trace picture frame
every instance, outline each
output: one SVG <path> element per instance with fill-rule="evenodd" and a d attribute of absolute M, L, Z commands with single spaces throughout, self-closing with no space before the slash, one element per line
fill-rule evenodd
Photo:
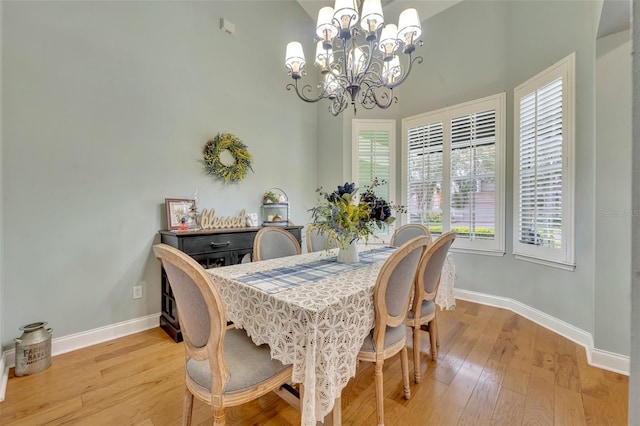
<path fill-rule="evenodd" d="M 188 230 L 193 225 L 192 222 L 194 219 L 191 213 L 194 209 L 195 205 L 195 199 L 165 198 L 165 202 L 167 225 L 167 229 L 172 231 L 179 230 Z"/>

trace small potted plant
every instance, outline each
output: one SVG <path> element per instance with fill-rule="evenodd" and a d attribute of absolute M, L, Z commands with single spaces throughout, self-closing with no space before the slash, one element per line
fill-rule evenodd
<path fill-rule="evenodd" d="M 279 196 L 273 192 L 272 191 L 268 191 L 264 194 L 263 199 L 263 203 L 275 203 L 279 202 Z"/>

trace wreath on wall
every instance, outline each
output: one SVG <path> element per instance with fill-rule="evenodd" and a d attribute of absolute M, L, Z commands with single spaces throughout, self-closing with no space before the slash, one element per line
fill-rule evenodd
<path fill-rule="evenodd" d="M 216 137 L 206 143 L 204 150 L 204 159 L 205 167 L 208 173 L 223 179 L 226 183 L 239 181 L 243 180 L 249 170 L 253 171 L 251 164 L 252 160 L 252 155 L 248 152 L 247 147 L 238 137 L 230 133 L 218 133 Z M 221 160 L 221 155 L 227 150 L 233 159 L 233 164 L 228 164 Z"/>

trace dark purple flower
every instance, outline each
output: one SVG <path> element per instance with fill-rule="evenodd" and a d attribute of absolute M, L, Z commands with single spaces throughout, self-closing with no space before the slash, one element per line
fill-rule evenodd
<path fill-rule="evenodd" d="M 331 202 L 337 202 L 345 194 L 353 194 L 355 190 L 355 183 L 351 183 L 345 182 L 344 186 L 339 185 L 337 190 L 328 195 L 327 199 Z"/>

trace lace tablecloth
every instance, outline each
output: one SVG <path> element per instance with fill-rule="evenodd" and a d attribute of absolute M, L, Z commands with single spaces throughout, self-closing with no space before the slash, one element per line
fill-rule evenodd
<path fill-rule="evenodd" d="M 454 310 L 456 305 L 455 302 L 454 290 L 455 276 L 455 266 L 452 255 L 448 254 L 441 273 L 440 285 L 437 292 L 435 301 L 441 310 Z"/>
<path fill-rule="evenodd" d="M 227 318 L 239 328 L 243 328 L 256 344 L 270 344 L 272 358 L 293 366 L 293 382 L 304 384 L 304 398 L 301 402 L 303 426 L 314 425 L 330 412 L 336 399 L 356 371 L 356 360 L 359 349 L 374 323 L 373 290 L 382 262 L 371 264 L 323 279 L 274 293 L 268 293 L 237 280 L 247 274 L 313 262 L 336 254 L 333 250 L 211 269 L 207 270 L 218 285 L 227 308 Z M 438 296 L 441 308 L 449 308 L 456 305 L 453 296 L 452 263 L 447 261 Z M 446 289 L 447 294 L 441 297 L 440 293 Z"/>

